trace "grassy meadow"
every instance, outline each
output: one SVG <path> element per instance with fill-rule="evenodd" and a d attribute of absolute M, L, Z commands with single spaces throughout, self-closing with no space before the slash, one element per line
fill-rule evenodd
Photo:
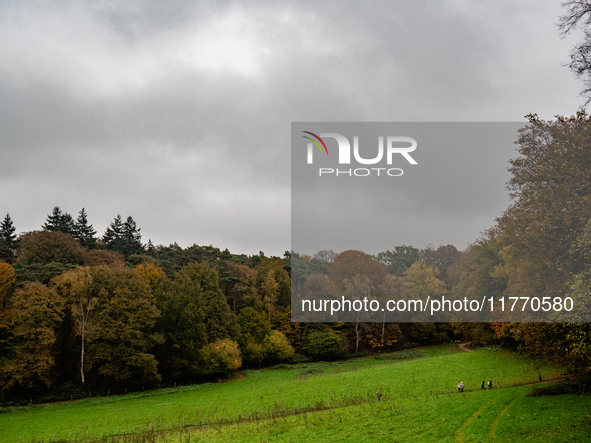
<path fill-rule="evenodd" d="M 562 377 L 562 371 L 508 351 L 496 350 L 460 351 L 456 345 L 446 345 L 342 362 L 281 365 L 271 369 L 244 372 L 245 377 L 228 383 L 206 384 L 54 404 L 5 409 L 0 414 L 0 442 L 98 441 L 113 442 L 292 442 L 313 441 L 350 442 L 367 441 L 410 442 L 439 441 L 445 442 L 528 441 L 591 441 L 591 396 L 527 397 L 532 388 L 528 384 Z M 480 383 L 491 378 L 496 389 L 480 391 Z M 456 393 L 459 380 L 466 386 L 464 394 Z M 383 394 L 382 402 L 375 403 L 377 389 Z"/>

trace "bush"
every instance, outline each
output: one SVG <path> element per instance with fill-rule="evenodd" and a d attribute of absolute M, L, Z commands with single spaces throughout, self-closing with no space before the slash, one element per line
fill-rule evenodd
<path fill-rule="evenodd" d="M 256 364 L 260 364 L 263 360 L 265 356 L 264 352 L 263 345 L 259 343 L 255 343 L 254 341 L 248 340 L 242 348 L 242 354 L 243 360 L 247 363 Z"/>
<path fill-rule="evenodd" d="M 310 358 L 304 355 L 296 353 L 289 358 L 287 362 L 290 364 L 293 364 L 306 363 L 310 361 Z"/>
<path fill-rule="evenodd" d="M 318 360 L 330 360 L 344 357 L 347 351 L 347 344 L 333 331 L 326 332 L 316 331 L 312 331 L 307 336 L 302 347 L 305 352 L 312 358 Z"/>
<path fill-rule="evenodd" d="M 291 365 L 287 364 L 282 363 L 284 364 L 278 364 L 270 368 L 270 369 L 275 370 L 283 370 L 287 369 L 290 370 L 295 368 Z"/>
<path fill-rule="evenodd" d="M 263 339 L 262 346 L 266 361 L 271 362 L 280 362 L 289 359 L 294 354 L 294 350 L 283 333 L 273 330 L 270 334 Z"/>
<path fill-rule="evenodd" d="M 552 396 L 570 394 L 591 394 L 591 375 L 584 376 L 555 383 L 546 386 L 534 388 L 528 396 L 533 397 Z"/>
<path fill-rule="evenodd" d="M 220 339 L 203 347 L 200 352 L 200 356 L 199 361 L 202 374 L 216 374 L 225 375 L 234 370 L 238 369 L 242 363 L 240 352 L 236 343 L 229 339 Z"/>

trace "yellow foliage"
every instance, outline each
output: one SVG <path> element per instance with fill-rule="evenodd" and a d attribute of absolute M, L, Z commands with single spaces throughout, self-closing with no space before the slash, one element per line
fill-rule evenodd
<path fill-rule="evenodd" d="M 165 273 L 157 264 L 151 263 L 141 263 L 135 267 L 135 271 L 140 274 L 153 290 L 164 280 L 167 278 Z"/>
<path fill-rule="evenodd" d="M 4 301 L 8 290 L 16 281 L 16 275 L 14 270 L 10 264 L 4 262 L 0 262 L 0 309 L 2 309 L 4 305 Z"/>

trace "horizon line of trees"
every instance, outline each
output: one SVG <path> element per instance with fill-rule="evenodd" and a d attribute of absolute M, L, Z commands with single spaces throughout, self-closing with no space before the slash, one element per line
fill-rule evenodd
<path fill-rule="evenodd" d="M 90 250 L 95 249 L 106 249 L 120 253 L 126 257 L 151 251 L 154 247 L 150 239 L 145 246 L 141 240 L 141 230 L 131 215 L 124 222 L 120 214 L 115 217 L 101 237 L 97 237 L 97 232 L 89 222 L 85 207 L 80 210 L 76 220 L 67 212 L 63 212 L 59 206 L 55 206 L 47 217 L 45 222 L 41 227 L 41 231 L 54 232 L 59 232 L 70 235 L 84 247 Z M 0 258 L 9 262 L 13 260 L 19 244 L 14 223 L 8 212 L 0 225 Z"/>

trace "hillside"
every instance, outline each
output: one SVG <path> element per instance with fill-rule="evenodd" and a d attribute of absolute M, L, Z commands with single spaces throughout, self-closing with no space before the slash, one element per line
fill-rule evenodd
<path fill-rule="evenodd" d="M 562 377 L 562 371 L 509 351 L 493 350 L 462 352 L 453 344 L 342 362 L 284 365 L 264 370 L 246 371 L 241 379 L 228 383 L 198 385 L 55 404 L 6 409 L 0 415 L 1 442 L 66 441 L 202 441 L 237 442 L 270 441 L 371 441 L 378 438 L 384 441 L 504 441 L 589 441 L 591 434 L 590 418 L 584 414 L 591 408 L 591 396 L 526 397 L 531 389 L 530 384 Z M 494 390 L 480 391 L 480 382 L 493 379 Z M 457 393 L 456 385 L 461 380 L 466 387 L 463 394 Z M 375 401 L 377 389 L 383 394 L 381 404 Z"/>

